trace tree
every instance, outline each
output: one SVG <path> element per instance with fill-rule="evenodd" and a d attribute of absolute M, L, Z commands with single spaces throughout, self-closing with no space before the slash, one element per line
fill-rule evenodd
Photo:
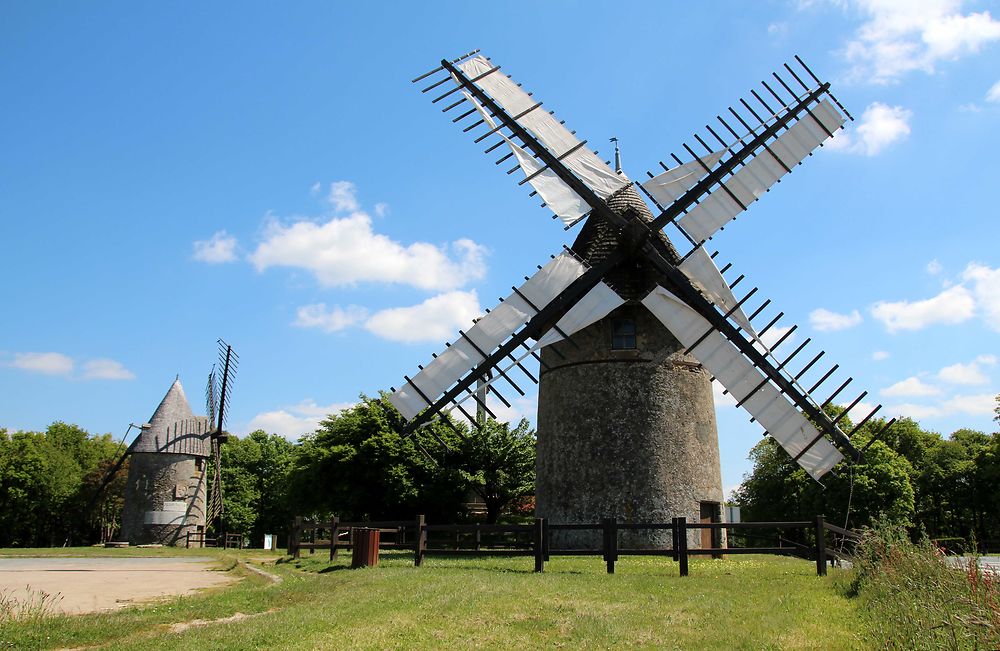
<path fill-rule="evenodd" d="M 67 540 L 91 540 L 100 538 L 101 523 L 84 519 L 83 509 L 88 502 L 99 479 L 100 468 L 114 458 L 119 446 L 109 435 L 92 436 L 77 426 L 55 421 L 43 433 L 18 431 L 12 434 L 0 429 L 0 546 L 29 546 L 61 544 Z M 112 508 L 104 514 L 117 518 Z M 123 481 L 117 488 L 123 491 Z"/>
<path fill-rule="evenodd" d="M 254 545 L 263 540 L 264 533 L 273 533 L 285 530 L 292 515 L 288 502 L 288 483 L 296 452 L 295 445 L 280 436 L 258 430 L 241 439 L 232 435 L 222 447 L 222 475 L 224 491 L 225 523 L 229 532 L 241 532 L 249 536 Z"/>
<path fill-rule="evenodd" d="M 776 441 L 769 437 L 756 445 L 749 454 L 754 468 L 734 494 L 733 499 L 742 508 L 746 520 L 807 520 L 821 513 L 834 522 L 852 527 L 866 526 L 881 513 L 889 521 L 906 526 L 911 524 L 914 511 L 914 495 L 911 479 L 912 468 L 906 459 L 882 441 L 876 441 L 869 447 L 861 463 L 842 462 L 823 478 L 823 486 L 812 480 L 784 451 Z M 854 444 L 862 448 L 884 423 L 876 420 L 865 425 L 854 435 Z M 850 429 L 849 419 L 843 418 L 844 428 Z M 833 416 L 839 414 L 838 409 L 832 408 Z"/>
<path fill-rule="evenodd" d="M 438 520 L 453 520 L 459 514 L 466 484 L 459 471 L 439 466 L 435 460 L 447 461 L 447 448 L 456 449 L 459 443 L 458 435 L 442 421 L 437 421 L 406 438 L 400 435 L 404 420 L 384 396 L 377 399 L 362 395 L 358 404 L 322 421 L 318 431 L 302 438 L 292 475 L 291 492 L 300 515 L 336 514 L 345 519 L 403 519 L 421 513 Z"/>
<path fill-rule="evenodd" d="M 487 523 L 496 523 L 503 508 L 516 499 L 534 493 L 535 469 L 535 433 L 524 418 L 513 430 L 508 423 L 498 422 L 492 419 L 484 419 L 477 428 L 466 428 L 466 437 L 460 444 L 458 466 L 469 487 L 482 498 L 487 508 Z"/>

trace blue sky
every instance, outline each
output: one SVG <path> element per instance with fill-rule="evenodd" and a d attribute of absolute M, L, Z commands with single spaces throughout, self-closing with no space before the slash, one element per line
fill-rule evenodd
<path fill-rule="evenodd" d="M 810 337 L 855 379 L 848 400 L 864 389 L 891 414 L 907 414 L 943 434 L 965 426 L 992 432 L 992 397 L 1000 392 L 1000 229 L 995 198 L 1000 166 L 1000 7 L 994 2 L 855 0 L 750 3 L 510 3 L 485 13 L 468 4 L 256 3 L 251 4 L 7 2 L 0 6 L 0 243 L 4 318 L 0 320 L 0 427 L 37 430 L 58 419 L 115 435 L 148 418 L 177 373 L 197 409 L 219 336 L 232 341 L 242 358 L 229 427 L 241 433 L 259 426 L 295 438 L 329 411 L 396 384 L 570 238 L 408 81 L 440 60 L 480 47 L 608 157 L 610 136 L 621 140 L 625 171 L 637 179 L 796 53 L 827 79 L 857 120 L 713 241 L 721 254 L 788 315 L 781 325 L 800 324 L 797 341 Z M 749 468 L 745 457 L 761 430 L 723 399 L 718 406 L 724 481 L 731 488 Z M 514 406 L 533 417 L 530 398 Z"/>

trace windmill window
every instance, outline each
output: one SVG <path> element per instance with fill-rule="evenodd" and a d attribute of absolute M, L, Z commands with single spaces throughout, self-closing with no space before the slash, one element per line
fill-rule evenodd
<path fill-rule="evenodd" d="M 636 348 L 636 330 L 634 318 L 617 318 L 612 320 L 612 339 L 611 346 L 612 350 L 631 350 Z"/>

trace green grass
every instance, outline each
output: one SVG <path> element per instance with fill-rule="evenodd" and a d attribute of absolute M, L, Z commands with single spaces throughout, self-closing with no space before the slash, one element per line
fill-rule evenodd
<path fill-rule="evenodd" d="M 285 580 L 276 585 L 237 566 L 244 579 L 235 586 L 141 608 L 135 607 L 109 614 L 51 618 L 44 625 L 15 623 L 0 629 L 0 644 L 19 649 L 94 647 L 111 649 L 392 648 L 607 648 L 613 646 L 677 649 L 856 649 L 863 646 L 855 634 L 860 616 L 853 601 L 846 598 L 837 577 L 816 578 L 814 564 L 796 559 L 754 556 L 692 560 L 690 577 L 679 578 L 676 563 L 657 557 L 621 558 L 613 575 L 607 575 L 600 558 L 554 557 L 543 574 L 532 573 L 531 557 L 460 559 L 426 558 L 422 568 L 414 568 L 410 554 L 384 552 L 379 567 L 350 571 L 348 554 L 330 566 L 323 551 L 267 568 Z M 172 623 L 228 618 L 238 612 L 251 617 L 170 632 Z M 240 559 L 255 552 L 218 552 L 220 559 Z"/>

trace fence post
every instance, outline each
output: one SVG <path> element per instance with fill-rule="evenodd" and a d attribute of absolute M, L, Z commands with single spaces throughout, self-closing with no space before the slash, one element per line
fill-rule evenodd
<path fill-rule="evenodd" d="M 603 543 L 604 553 L 604 558 L 606 562 L 607 570 L 608 574 L 614 573 L 615 562 L 617 559 L 617 523 L 615 518 L 606 518 L 602 520 L 604 544 Z"/>
<path fill-rule="evenodd" d="M 330 563 L 335 559 L 337 552 L 337 544 L 339 537 L 339 516 L 334 516 L 331 521 L 331 529 L 330 534 L 331 538 L 330 555 Z"/>
<path fill-rule="evenodd" d="M 680 576 L 688 576 L 689 571 L 688 564 L 688 547 L 687 520 L 685 516 L 677 518 L 678 540 L 678 551 Z"/>
<path fill-rule="evenodd" d="M 534 572 L 542 572 L 544 568 L 545 557 L 544 554 L 544 535 L 545 523 L 544 519 L 539 518 L 535 518 L 534 525 L 534 549 L 535 565 Z"/>
<path fill-rule="evenodd" d="M 543 555 L 546 562 L 550 560 L 550 530 L 547 518 L 543 520 Z"/>
<path fill-rule="evenodd" d="M 480 524 L 476 522 L 475 537 L 475 549 L 477 552 L 481 551 L 481 535 Z"/>
<path fill-rule="evenodd" d="M 679 526 L 677 517 L 673 517 L 671 522 L 672 546 L 671 550 L 672 552 L 672 559 L 675 563 L 679 561 L 679 549 L 680 545 L 678 535 Z"/>
<path fill-rule="evenodd" d="M 824 519 L 822 515 L 816 517 L 815 525 L 816 529 L 816 554 L 817 576 L 827 576 L 827 561 Z"/>
<path fill-rule="evenodd" d="M 722 539 L 724 530 L 720 528 L 718 529 L 711 529 L 710 539 L 711 539 L 713 548 L 722 548 Z M 721 524 L 723 519 L 722 516 L 722 510 L 723 506 L 720 504 L 714 507 L 710 521 L 715 524 Z M 711 554 L 713 559 L 723 559 L 725 555 L 721 552 Z"/>
<path fill-rule="evenodd" d="M 302 517 L 297 515 L 293 520 L 293 521 L 288 541 L 288 555 L 294 558 L 299 558 L 299 538 L 301 533 Z"/>
<path fill-rule="evenodd" d="M 427 538 L 427 534 L 425 526 L 425 515 L 417 515 L 416 526 L 415 553 L 414 560 L 415 566 L 419 567 L 422 563 L 423 558 L 426 547 Z"/>

